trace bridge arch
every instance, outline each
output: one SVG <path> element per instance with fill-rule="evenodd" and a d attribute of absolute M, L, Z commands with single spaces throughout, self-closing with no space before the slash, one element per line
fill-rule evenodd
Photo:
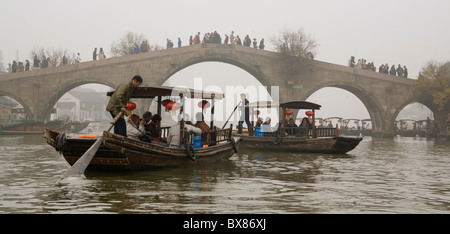
<path fill-rule="evenodd" d="M 386 122 L 384 117 L 383 119 L 383 109 L 376 99 L 369 95 L 369 91 L 366 90 L 362 87 L 349 82 L 337 81 L 331 81 L 319 85 L 312 88 L 307 91 L 305 97 L 302 99 L 305 100 L 314 93 L 319 90 L 323 88 L 332 87 L 339 88 L 347 91 L 351 93 L 357 97 L 363 104 L 366 108 L 369 114 L 372 121 L 373 130 L 376 132 L 384 131 L 387 130 L 382 128 L 386 126 Z"/>
<path fill-rule="evenodd" d="M 219 50 L 215 53 L 201 54 L 196 56 L 183 59 L 169 69 L 155 84 L 161 86 L 165 82 L 171 77 L 178 72 L 190 66 L 206 62 L 219 62 L 235 66 L 247 72 L 260 82 L 264 86 L 265 86 L 268 93 L 270 94 L 270 90 L 269 86 L 272 85 L 265 73 L 261 71 L 260 66 L 244 58 L 248 53 L 243 52 L 244 56 L 240 57 L 235 54 L 231 53 L 227 53 L 224 55 L 223 51 Z M 249 50 L 255 50 L 254 48 Z"/>
<path fill-rule="evenodd" d="M 114 87 L 117 85 L 106 80 L 103 80 L 93 79 L 91 80 L 73 80 L 56 89 L 53 94 L 48 96 L 48 98 L 44 101 L 45 105 L 45 106 L 40 113 L 36 113 L 40 116 L 45 118 L 43 119 L 48 119 L 54 106 L 62 96 L 71 90 L 82 85 L 89 84 L 100 84 L 105 85 L 110 87 Z"/>
<path fill-rule="evenodd" d="M 21 98 L 13 94 L 8 92 L 0 91 L 0 96 L 5 96 L 9 97 L 13 99 L 21 105 L 24 109 L 27 115 L 28 120 L 29 119 L 32 119 L 33 115 L 32 108 L 25 103 Z"/>

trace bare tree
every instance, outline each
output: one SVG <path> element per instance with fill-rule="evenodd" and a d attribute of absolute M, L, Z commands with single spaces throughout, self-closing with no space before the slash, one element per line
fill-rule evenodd
<path fill-rule="evenodd" d="M 301 28 L 295 31 L 290 29 L 285 28 L 278 36 L 271 38 L 271 43 L 275 46 L 275 50 L 283 55 L 294 56 L 306 58 L 313 58 L 316 54 L 316 49 L 318 45 L 317 41 L 310 35 L 305 33 L 303 29 Z"/>
<path fill-rule="evenodd" d="M 65 57 L 68 65 L 69 64 L 74 63 L 75 57 L 75 53 L 71 53 L 64 49 L 44 48 L 36 48 L 30 52 L 30 61 L 33 61 L 35 54 L 41 61 L 44 56 L 48 59 L 49 63 L 49 67 L 54 67 L 58 66 L 63 65 L 63 58 Z"/>
<path fill-rule="evenodd" d="M 130 54 L 131 50 L 132 52 L 136 46 L 142 47 L 140 46 L 144 43 L 148 43 L 148 41 L 145 35 L 128 31 L 122 38 L 117 41 L 112 43 L 111 48 L 111 55 L 112 57 L 116 57 Z M 155 44 L 149 45 L 147 44 L 148 48 L 146 48 L 146 51 L 152 51 L 161 50 L 164 48 L 163 47 L 159 45 Z"/>

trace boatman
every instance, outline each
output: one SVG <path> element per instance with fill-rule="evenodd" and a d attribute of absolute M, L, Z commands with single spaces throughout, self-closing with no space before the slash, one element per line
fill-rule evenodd
<path fill-rule="evenodd" d="M 128 116 L 126 108 L 127 104 L 134 89 L 140 86 L 143 81 L 141 76 L 135 75 L 130 81 L 122 83 L 118 86 L 111 97 L 107 106 L 106 110 L 112 114 L 110 115 L 114 118 L 122 111 Z M 114 126 L 114 133 L 127 137 L 126 130 L 126 123 L 122 115 L 122 117 L 118 119 Z"/>
<path fill-rule="evenodd" d="M 249 117 L 250 116 L 249 111 L 249 107 L 247 106 L 245 106 L 249 104 L 249 102 L 244 93 L 241 93 L 240 98 L 241 96 L 241 105 L 239 110 L 241 111 L 241 115 L 238 124 L 238 134 L 242 134 L 243 122 L 245 121 L 246 124 L 248 129 L 248 132 L 250 132 L 251 128 Z"/>

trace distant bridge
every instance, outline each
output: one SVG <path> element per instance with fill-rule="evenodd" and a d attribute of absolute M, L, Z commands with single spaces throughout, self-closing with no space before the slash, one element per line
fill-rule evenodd
<path fill-rule="evenodd" d="M 4 74 L 0 76 L 0 96 L 8 96 L 14 99 L 22 105 L 31 119 L 38 120 L 49 119 L 51 111 L 58 100 L 67 92 L 74 88 L 84 84 L 96 83 L 114 87 L 130 78 L 136 74 L 140 74 L 144 79 L 144 86 L 160 86 L 174 74 L 185 68 L 198 63 L 212 61 L 225 63 L 234 65 L 250 73 L 265 87 L 279 86 L 279 101 L 283 102 L 291 100 L 304 100 L 319 89 L 326 87 L 335 87 L 344 89 L 352 93 L 360 99 L 367 109 L 372 120 L 373 134 L 386 135 L 392 135 L 394 131 L 394 121 L 399 112 L 407 105 L 413 102 L 419 102 L 430 108 L 436 115 L 437 111 L 432 109 L 430 103 L 416 99 L 413 94 L 414 80 L 323 62 L 301 58 L 297 58 L 286 64 L 279 53 L 236 45 L 208 44 L 196 45 L 112 58 L 24 72 Z M 445 120 L 439 122 L 442 132 L 446 132 L 446 124 Z"/>

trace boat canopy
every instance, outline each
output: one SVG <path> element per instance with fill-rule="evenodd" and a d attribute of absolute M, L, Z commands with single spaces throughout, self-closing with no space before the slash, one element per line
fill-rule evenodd
<path fill-rule="evenodd" d="M 317 104 L 309 102 L 303 101 L 294 101 L 283 103 L 274 103 L 266 101 L 261 101 L 257 102 L 250 103 L 245 107 L 254 108 L 274 108 L 279 107 L 293 109 L 308 109 L 319 110 L 321 106 Z"/>
<path fill-rule="evenodd" d="M 196 90 L 188 88 L 174 87 L 154 87 L 148 86 L 150 87 L 139 87 L 135 88 L 130 98 L 152 98 L 164 96 L 180 96 L 180 94 L 188 98 L 209 99 L 220 99 L 224 98 L 224 94 L 222 93 L 208 91 Z M 107 92 L 107 96 L 112 96 L 114 91 Z"/>

